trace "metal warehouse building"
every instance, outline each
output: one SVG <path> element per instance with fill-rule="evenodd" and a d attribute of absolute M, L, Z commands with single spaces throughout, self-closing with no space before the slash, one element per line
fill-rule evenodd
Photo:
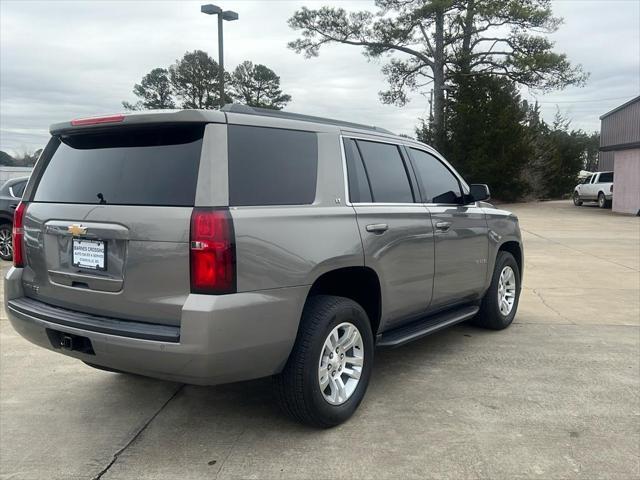
<path fill-rule="evenodd" d="M 601 116 L 601 129 L 599 163 L 599 171 L 614 170 L 613 211 L 623 213 L 640 214 L 640 96 L 639 96 Z"/>

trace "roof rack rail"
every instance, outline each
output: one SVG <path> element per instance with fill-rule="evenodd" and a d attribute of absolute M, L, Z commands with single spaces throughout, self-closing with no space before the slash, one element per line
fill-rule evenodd
<path fill-rule="evenodd" d="M 271 117 L 311 122 L 346 127 L 368 130 L 393 135 L 393 132 L 383 128 L 367 125 L 344 121 L 289 112 L 264 108 L 254 107 L 237 103 L 225 104 L 220 110 L 223 112 L 238 113 L 252 115 L 267 116 Z"/>

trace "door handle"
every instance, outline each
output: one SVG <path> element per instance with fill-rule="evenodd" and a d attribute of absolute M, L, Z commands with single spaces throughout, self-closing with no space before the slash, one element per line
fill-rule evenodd
<path fill-rule="evenodd" d="M 18 204 L 10 204 L 9 207 L 10 209 L 15 210 L 18 206 Z"/>
<path fill-rule="evenodd" d="M 436 230 L 441 232 L 445 232 L 449 230 L 451 226 L 451 222 L 447 222 L 442 221 L 435 223 Z"/>
<path fill-rule="evenodd" d="M 387 224 L 370 224 L 366 226 L 366 231 L 374 233 L 381 234 L 388 230 L 388 228 L 389 228 Z"/>

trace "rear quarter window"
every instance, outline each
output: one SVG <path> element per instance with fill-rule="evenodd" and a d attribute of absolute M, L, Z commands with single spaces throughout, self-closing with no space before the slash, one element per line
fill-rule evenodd
<path fill-rule="evenodd" d="M 158 126 L 143 128 L 121 128 L 88 133 L 80 133 L 51 139 L 58 144 L 46 161 L 46 165 L 37 185 L 33 198 L 34 202 L 160 206 L 193 206 L 195 197 L 204 125 L 185 125 L 181 126 Z"/>
<path fill-rule="evenodd" d="M 16 198 L 20 198 L 23 196 L 26 185 L 26 180 L 24 181 L 18 182 L 13 185 L 12 186 L 10 190 L 11 190 L 12 195 Z"/>
<path fill-rule="evenodd" d="M 318 156 L 318 146 L 317 135 L 311 132 L 249 126 L 229 125 L 228 130 L 229 186 L 229 205 L 236 206 L 284 205 L 311 204 L 315 200 Z"/>

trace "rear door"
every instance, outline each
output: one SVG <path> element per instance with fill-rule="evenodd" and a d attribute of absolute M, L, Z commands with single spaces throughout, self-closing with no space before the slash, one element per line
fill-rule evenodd
<path fill-rule="evenodd" d="M 344 138 L 344 145 L 348 171 L 350 200 L 355 210 L 365 253 L 365 264 L 375 270 L 380 278 L 382 294 L 382 328 L 388 328 L 425 313 L 431 300 L 433 282 L 434 260 L 433 230 L 429 213 L 423 205 L 414 201 L 419 198 L 412 185 L 410 168 L 401 148 L 394 144 L 360 139 L 356 140 Z"/>
<path fill-rule="evenodd" d="M 414 148 L 408 148 L 426 207 L 430 211 L 435 233 L 435 274 L 433 292 L 432 308 L 438 308 L 473 299 L 482 293 L 486 284 L 488 251 L 488 227 L 483 210 L 474 203 L 464 204 L 461 182 L 445 163 L 429 152 Z"/>
<path fill-rule="evenodd" d="M 189 252 L 188 244 L 191 214 L 195 199 L 204 128 L 203 123 L 178 126 L 124 127 L 81 132 L 53 138 L 41 160 L 44 164 L 29 199 L 25 221 L 25 242 L 26 264 L 23 277 L 25 295 L 63 308 L 105 316 L 179 326 L 182 305 L 190 291 Z"/>
<path fill-rule="evenodd" d="M 614 172 L 603 172 L 599 174 L 594 194 L 597 196 L 599 192 L 603 192 L 608 195 L 611 192 L 610 185 L 613 181 L 614 177 Z"/>

